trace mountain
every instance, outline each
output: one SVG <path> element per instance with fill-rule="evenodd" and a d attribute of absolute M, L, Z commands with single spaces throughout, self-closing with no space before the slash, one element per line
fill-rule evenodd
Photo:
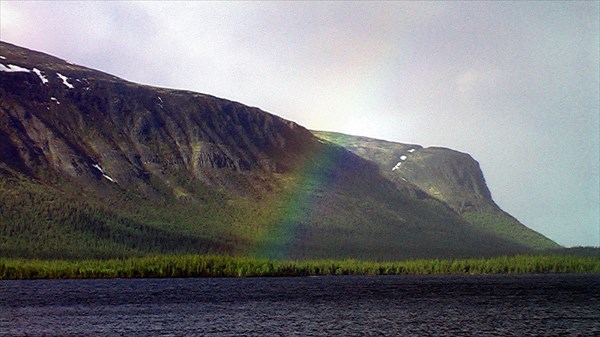
<path fill-rule="evenodd" d="M 392 175 L 382 165 L 389 165 L 372 150 L 372 158 L 294 123 L 256 108 L 205 94 L 140 85 L 42 53 L 1 42 L 0 55 L 0 256 L 51 258 L 77 258 L 134 256 L 161 253 L 209 253 L 297 259 L 320 258 L 350 258 L 388 260 L 416 257 L 452 257 L 485 256 L 520 253 L 546 247 L 536 241 L 502 234 L 481 210 L 493 204 L 478 167 L 455 176 L 444 173 L 451 169 L 442 157 L 418 161 L 440 166 L 419 174 L 419 166 L 406 165 Z M 414 147 L 413 158 L 437 150 Z M 468 204 L 480 198 L 481 204 Z"/>
<path fill-rule="evenodd" d="M 445 148 L 438 147 L 424 148 L 418 145 L 397 143 L 363 137 L 352 136 L 331 132 L 313 131 L 313 134 L 322 139 L 344 147 L 362 157 L 377 164 L 381 175 L 398 185 L 413 184 L 416 191 L 422 191 L 431 197 L 443 202 L 473 225 L 485 231 L 534 249 L 554 249 L 559 247 L 555 242 L 528 228 L 498 206 L 493 200 L 478 162 L 468 154 Z"/>

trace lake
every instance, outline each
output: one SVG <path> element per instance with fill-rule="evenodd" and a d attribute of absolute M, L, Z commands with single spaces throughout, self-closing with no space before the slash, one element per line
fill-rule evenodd
<path fill-rule="evenodd" d="M 366 277 L 359 276 L 276 278 L 117 279 L 99 280 L 54 280 L 0 281 L 0 336 L 560 336 L 600 336 L 600 275 L 488 275 L 484 276 L 388 276 Z"/>

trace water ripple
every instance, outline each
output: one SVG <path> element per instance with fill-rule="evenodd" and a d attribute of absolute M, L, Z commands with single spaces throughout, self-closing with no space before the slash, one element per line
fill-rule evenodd
<path fill-rule="evenodd" d="M 0 281 L 0 336 L 340 336 L 596 336 L 600 335 L 600 275 L 527 275 L 515 276 L 498 275 L 494 276 L 430 276 L 279 278 L 216 279 L 69 280 Z"/>

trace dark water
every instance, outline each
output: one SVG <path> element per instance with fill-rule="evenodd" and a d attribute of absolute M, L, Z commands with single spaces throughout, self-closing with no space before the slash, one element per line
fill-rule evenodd
<path fill-rule="evenodd" d="M 600 336 L 600 275 L 528 275 L 524 276 L 434 276 L 279 278 L 214 279 L 153 279 L 0 281 L 0 335 L 5 336 Z"/>

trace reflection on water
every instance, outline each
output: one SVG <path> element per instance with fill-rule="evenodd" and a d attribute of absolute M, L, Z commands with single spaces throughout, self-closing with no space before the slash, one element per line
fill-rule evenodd
<path fill-rule="evenodd" d="M 0 281 L 0 336 L 263 336 L 267 335 L 296 336 L 458 336 L 589 336 L 600 335 L 600 275 L 530 275 L 514 276 L 499 275 L 495 276 L 412 276 L 222 279 L 152 279 Z"/>

